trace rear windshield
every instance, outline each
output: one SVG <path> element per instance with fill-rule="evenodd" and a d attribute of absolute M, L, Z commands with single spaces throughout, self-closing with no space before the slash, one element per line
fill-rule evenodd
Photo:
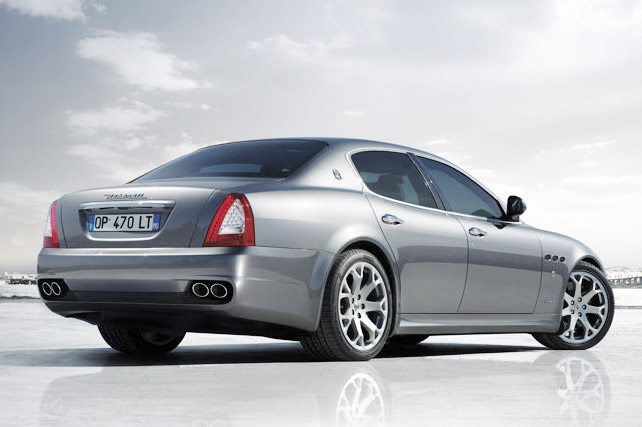
<path fill-rule="evenodd" d="M 327 145 L 320 141 L 295 140 L 252 141 L 222 144 L 205 148 L 177 159 L 159 167 L 138 178 L 133 182 L 190 177 L 250 177 L 283 178 L 288 177 L 323 149 Z"/>

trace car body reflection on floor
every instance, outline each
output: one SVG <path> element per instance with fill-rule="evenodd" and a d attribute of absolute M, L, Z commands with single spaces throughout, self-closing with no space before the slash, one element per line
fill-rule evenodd
<path fill-rule="evenodd" d="M 608 415 L 611 397 L 608 374 L 597 357 L 589 352 L 523 351 L 512 352 L 507 348 L 505 352 L 461 352 L 444 356 L 405 358 L 382 358 L 366 363 L 314 363 L 172 364 L 168 358 L 154 366 L 128 366 L 124 363 L 106 367 L 95 373 L 59 378 L 51 382 L 43 395 L 40 417 L 43 425 L 65 426 L 98 424 L 103 425 L 179 425 L 193 427 L 274 426 L 316 426 L 459 425 L 533 425 L 601 426 Z"/>

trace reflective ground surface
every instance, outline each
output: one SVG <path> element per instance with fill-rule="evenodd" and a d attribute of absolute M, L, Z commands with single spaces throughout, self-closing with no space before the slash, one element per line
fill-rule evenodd
<path fill-rule="evenodd" d="M 642 310 L 617 310 L 612 330 L 604 341 L 591 351 L 563 352 L 545 350 L 528 335 L 432 337 L 421 345 L 387 350 L 378 359 L 365 363 L 313 363 L 297 343 L 256 338 L 190 334 L 173 354 L 142 360 L 107 349 L 94 326 L 52 315 L 39 302 L 0 302 L 0 425 L 107 426 L 136 425 L 210 427 L 255 426 L 416 426 L 466 425 L 609 426 L 641 425 L 642 412 Z"/>

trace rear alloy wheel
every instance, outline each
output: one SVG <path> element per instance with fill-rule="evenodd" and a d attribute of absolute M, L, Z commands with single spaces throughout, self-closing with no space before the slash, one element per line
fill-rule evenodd
<path fill-rule="evenodd" d="M 381 263 L 369 252 L 362 250 L 350 250 L 340 255 L 331 272 L 325 291 L 319 328 L 313 333 L 305 335 L 301 340 L 303 346 L 317 358 L 323 360 L 368 360 L 377 355 L 385 343 L 390 330 L 392 315 L 392 301 L 389 280 Z"/>
<path fill-rule="evenodd" d="M 533 334 L 534 338 L 544 345 L 554 349 L 587 349 L 601 341 L 608 331 L 612 321 L 614 310 L 614 299 L 612 290 L 608 281 L 604 274 L 592 265 L 581 261 L 570 275 L 565 291 L 562 312 L 562 322 L 559 334 Z"/>
<path fill-rule="evenodd" d="M 185 336 L 185 332 L 171 332 L 143 329 L 134 327 L 128 328 L 113 325 L 101 324 L 98 328 L 103 338 L 113 349 L 130 354 L 162 354 L 171 352 L 178 346 Z"/>

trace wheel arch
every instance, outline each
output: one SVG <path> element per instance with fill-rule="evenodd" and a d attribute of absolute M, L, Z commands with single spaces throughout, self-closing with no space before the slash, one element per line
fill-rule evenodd
<path fill-rule="evenodd" d="M 585 262 L 592 265 L 602 272 L 604 273 L 604 269 L 600 262 L 594 257 L 590 256 L 584 256 L 578 260 L 578 264 L 580 262 Z"/>

